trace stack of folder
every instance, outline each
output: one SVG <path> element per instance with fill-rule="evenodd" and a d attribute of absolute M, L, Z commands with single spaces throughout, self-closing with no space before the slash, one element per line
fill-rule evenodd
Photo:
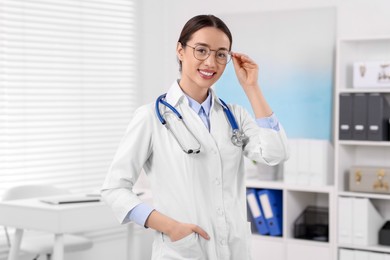
<path fill-rule="evenodd" d="M 251 216 L 252 216 L 252 220 L 255 224 L 257 231 L 260 235 L 282 236 L 283 232 L 283 194 L 281 190 L 259 189 L 247 189 L 247 201 Z"/>
<path fill-rule="evenodd" d="M 389 141 L 389 123 L 390 111 L 388 102 L 386 98 L 383 94 L 375 93 L 368 94 L 364 93 L 342 93 L 340 96 L 339 125 L 339 140 L 359 140 L 382 141 Z"/>
<path fill-rule="evenodd" d="M 378 244 L 378 233 L 384 222 L 382 217 L 369 198 L 362 198 L 340 197 L 339 200 L 339 216 L 338 239 L 340 244 L 366 246 Z"/>
<path fill-rule="evenodd" d="M 331 144 L 328 140 L 304 139 L 289 139 L 290 155 L 289 160 L 286 161 L 283 166 L 284 182 L 294 184 L 302 185 L 323 186 L 330 183 L 329 174 L 333 166 L 333 148 Z"/>

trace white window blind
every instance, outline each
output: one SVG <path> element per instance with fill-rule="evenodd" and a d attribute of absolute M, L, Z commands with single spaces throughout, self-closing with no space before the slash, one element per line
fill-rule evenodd
<path fill-rule="evenodd" d="M 21 184 L 49 183 L 78 192 L 89 192 L 100 188 L 116 149 L 136 104 L 136 8 L 134 0 L 0 0 L 0 195 L 6 188 Z"/>

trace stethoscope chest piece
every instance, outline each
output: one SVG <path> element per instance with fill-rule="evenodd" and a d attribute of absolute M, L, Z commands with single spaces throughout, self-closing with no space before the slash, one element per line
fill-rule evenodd
<path fill-rule="evenodd" d="M 241 131 L 237 129 L 234 129 L 231 138 L 232 143 L 237 146 L 240 147 L 244 146 L 248 142 L 249 138 Z"/>

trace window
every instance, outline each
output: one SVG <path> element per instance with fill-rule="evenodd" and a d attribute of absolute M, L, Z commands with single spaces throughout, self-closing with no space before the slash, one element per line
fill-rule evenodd
<path fill-rule="evenodd" d="M 89 192 L 100 188 L 114 153 L 135 108 L 137 95 L 136 90 L 136 6 L 133 0 L 2 0 L 0 4 L 0 197 L 5 188 L 20 184 L 48 183 L 77 192 Z"/>

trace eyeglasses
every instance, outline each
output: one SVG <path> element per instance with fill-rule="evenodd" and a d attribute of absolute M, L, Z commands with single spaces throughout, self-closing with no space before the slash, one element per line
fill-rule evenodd
<path fill-rule="evenodd" d="M 222 65 L 225 65 L 230 62 L 232 55 L 231 57 L 231 52 L 225 49 L 213 50 L 212 50 L 206 46 L 199 45 L 195 47 L 190 46 L 186 44 L 182 45 L 187 46 L 193 49 L 193 54 L 196 59 L 202 61 L 206 60 L 211 54 L 212 51 L 216 52 L 215 53 L 216 62 Z"/>

